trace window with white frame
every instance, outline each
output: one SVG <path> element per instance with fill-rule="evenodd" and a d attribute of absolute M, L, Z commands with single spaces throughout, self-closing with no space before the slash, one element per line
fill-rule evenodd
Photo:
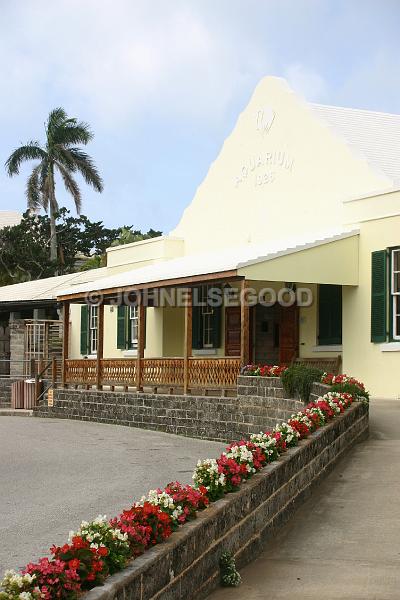
<path fill-rule="evenodd" d="M 400 340 L 400 248 L 395 248 L 391 250 L 391 259 L 390 263 L 391 267 L 391 305 L 392 325 L 391 329 L 392 333 L 392 339 L 396 340 Z"/>
<path fill-rule="evenodd" d="M 90 354 L 96 354 L 98 345 L 98 306 L 89 306 L 89 344 Z"/>
<path fill-rule="evenodd" d="M 208 297 L 210 286 L 204 285 L 201 289 L 201 307 L 202 329 L 202 348 L 213 348 L 213 319 L 214 309 L 209 304 Z"/>
<path fill-rule="evenodd" d="M 129 323 L 130 345 L 131 348 L 137 348 L 138 340 L 138 306 L 129 306 Z"/>

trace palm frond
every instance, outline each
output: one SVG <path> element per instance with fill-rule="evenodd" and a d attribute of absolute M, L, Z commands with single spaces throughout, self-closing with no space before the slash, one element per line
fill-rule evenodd
<path fill-rule="evenodd" d="M 6 173 L 10 176 L 17 175 L 19 172 L 21 164 L 25 161 L 32 160 L 41 160 L 45 159 L 47 155 L 45 151 L 40 147 L 39 142 L 35 141 L 31 141 L 24 145 L 18 148 L 10 155 L 5 164 Z"/>
<path fill-rule="evenodd" d="M 79 214 L 81 209 L 82 201 L 81 193 L 79 187 L 77 183 L 68 170 L 60 163 L 56 161 L 56 165 L 61 175 L 66 189 L 73 197 L 77 213 Z"/>
<path fill-rule="evenodd" d="M 68 118 L 66 111 L 61 107 L 57 107 L 50 112 L 46 124 L 46 129 L 52 131 L 64 123 Z"/>
<path fill-rule="evenodd" d="M 74 157 L 70 153 L 68 149 L 64 146 L 60 144 L 56 144 L 53 149 L 53 155 L 56 161 L 60 163 L 71 172 L 75 172 L 77 169 Z"/>
<path fill-rule="evenodd" d="M 53 182 L 49 168 L 48 163 L 47 165 L 43 165 L 41 173 L 41 186 L 43 207 L 46 212 L 48 212 L 50 200 L 51 196 L 53 192 Z"/>
<path fill-rule="evenodd" d="M 49 114 L 47 121 L 45 125 L 47 141 L 47 145 L 49 149 L 53 146 L 57 134 L 57 130 L 62 126 L 64 122 L 68 119 L 66 111 L 63 108 L 59 107 L 52 110 Z"/>
<path fill-rule="evenodd" d="M 84 122 L 78 122 L 76 118 L 68 118 L 66 111 L 60 107 L 51 111 L 46 126 L 47 139 L 49 146 L 53 146 L 54 144 L 69 145 L 83 144 L 85 145 L 93 138 L 93 134 L 88 124 Z"/>
<path fill-rule="evenodd" d="M 76 119 L 69 119 L 55 130 L 53 138 L 55 143 L 65 146 L 72 146 L 80 144 L 86 145 L 92 140 L 94 136 L 88 124 L 81 122 L 77 122 Z"/>
<path fill-rule="evenodd" d="M 39 176 L 41 171 L 41 163 L 40 165 L 35 166 L 31 174 L 28 179 L 26 188 L 27 204 L 28 208 L 32 210 L 37 210 L 43 206 L 42 200 L 41 185 Z"/>
<path fill-rule="evenodd" d="M 75 147 L 73 148 L 69 148 L 68 151 L 70 155 L 73 159 L 76 169 L 80 172 L 84 179 L 86 183 L 92 186 L 96 191 L 101 192 L 103 191 L 103 181 L 92 158 L 86 153 L 80 149 Z"/>

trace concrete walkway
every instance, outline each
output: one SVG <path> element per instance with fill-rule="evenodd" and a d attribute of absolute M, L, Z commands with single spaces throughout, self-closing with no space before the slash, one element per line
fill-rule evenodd
<path fill-rule="evenodd" d="M 371 424 L 370 439 L 356 447 L 338 466 L 271 544 L 261 556 L 241 571 L 243 583 L 239 588 L 221 588 L 210 596 L 208 600 L 293 600 L 399 600 L 400 593 L 400 402 L 376 401 L 371 403 Z"/>
<path fill-rule="evenodd" d="M 224 444 L 191 439 L 172 435 L 119 426 L 77 421 L 0 416 L 0 579 L 6 568 L 18 568 L 46 554 L 53 543 L 61 544 L 67 541 L 69 530 L 77 528 L 82 520 L 93 518 L 100 514 L 114 516 L 152 489 L 174 480 L 189 483 L 198 458 L 215 457 L 223 450 Z"/>

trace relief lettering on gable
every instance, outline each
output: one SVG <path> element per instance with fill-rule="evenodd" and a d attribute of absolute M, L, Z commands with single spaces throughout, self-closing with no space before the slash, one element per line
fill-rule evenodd
<path fill-rule="evenodd" d="M 243 162 L 239 173 L 235 178 L 235 186 L 237 187 L 243 182 L 247 180 L 252 181 L 255 186 L 261 186 L 270 183 L 274 181 L 279 170 L 284 170 L 288 172 L 292 172 L 294 167 L 294 158 L 285 151 L 270 151 L 256 156 L 251 156 Z"/>
<path fill-rule="evenodd" d="M 251 156 L 244 160 L 240 169 L 235 178 L 235 187 L 239 187 L 239 185 L 246 181 L 251 181 L 255 187 L 259 187 L 271 183 L 275 181 L 279 170 L 283 170 L 289 172 L 293 172 L 294 162 L 294 158 L 288 152 L 279 150 L 279 151 L 274 150 Z M 269 132 L 275 120 L 275 112 L 271 107 L 265 106 L 256 111 L 255 118 L 255 127 L 263 136 Z"/>

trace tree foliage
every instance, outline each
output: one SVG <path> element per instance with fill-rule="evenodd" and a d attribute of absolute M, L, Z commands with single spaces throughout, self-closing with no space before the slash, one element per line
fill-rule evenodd
<path fill-rule="evenodd" d="M 106 249 L 114 243 L 121 244 L 157 236 L 162 233 L 151 229 L 146 233 L 142 233 L 131 226 L 125 226 L 113 229 L 105 227 L 101 221 L 92 221 L 85 216 L 73 217 L 67 209 L 61 208 L 55 215 L 55 223 L 58 245 L 57 261 L 51 260 L 49 251 L 51 236 L 50 218 L 46 215 L 35 214 L 28 211 L 24 214 L 20 224 L 0 230 L 0 285 L 5 285 L 49 277 L 59 274 L 65 274 L 84 269 L 96 268 L 105 264 L 104 256 Z"/>
<path fill-rule="evenodd" d="M 66 190 L 73 198 L 78 215 L 80 214 L 82 199 L 80 188 L 75 178 L 75 174 L 80 174 L 86 183 L 98 192 L 103 192 L 103 181 L 91 157 L 81 149 L 78 145 L 86 145 L 93 139 L 93 135 L 87 123 L 81 122 L 74 118 L 69 118 L 64 109 L 56 108 L 50 112 L 45 127 L 46 140 L 43 146 L 37 141 L 30 141 L 14 150 L 5 163 L 5 167 L 9 176 L 18 175 L 22 164 L 32 160 L 39 161 L 33 168 L 26 185 L 27 207 L 32 210 L 43 209 L 49 213 L 50 237 L 50 255 L 53 262 L 57 262 L 57 250 L 61 247 L 57 242 L 56 216 L 59 210 L 59 206 L 56 197 L 56 174 L 60 177 Z"/>

